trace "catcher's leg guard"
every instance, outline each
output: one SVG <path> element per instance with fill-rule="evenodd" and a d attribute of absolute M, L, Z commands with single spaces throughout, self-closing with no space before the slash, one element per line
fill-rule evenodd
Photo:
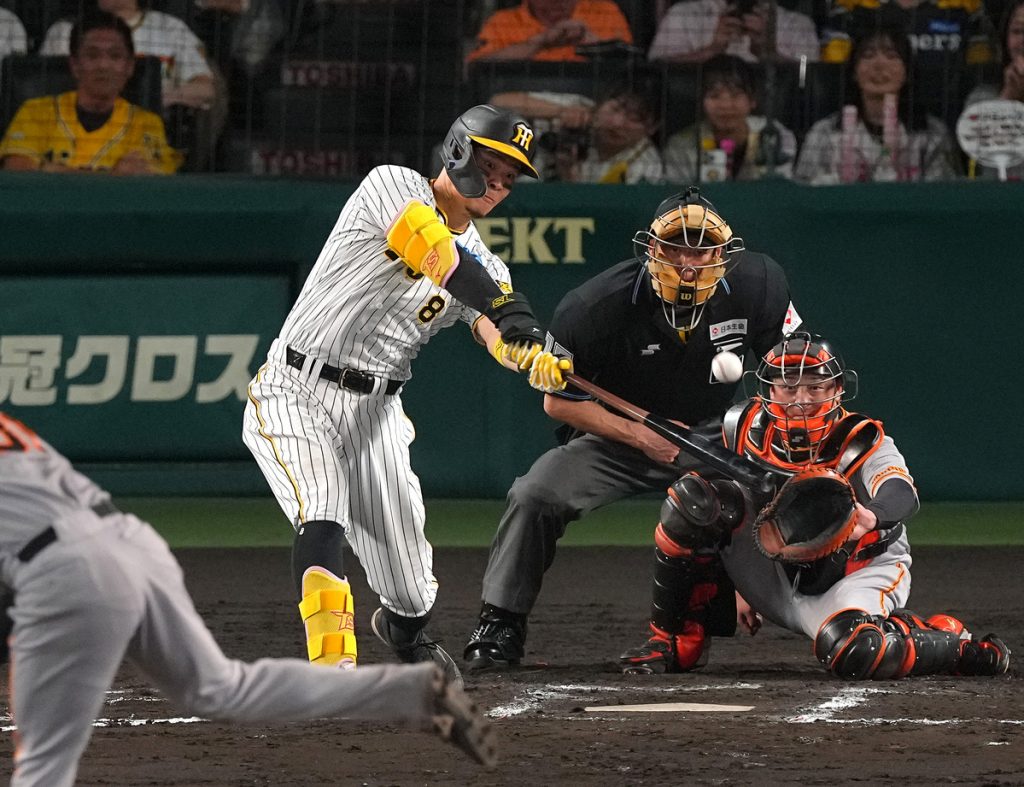
<path fill-rule="evenodd" d="M 308 656 L 312 663 L 351 669 L 355 667 L 357 659 L 357 646 L 354 631 L 354 605 L 349 583 L 321 566 L 310 566 L 304 573 L 302 579 L 302 597 L 299 608 L 306 631 Z"/>
<path fill-rule="evenodd" d="M 710 641 L 702 625 L 693 621 L 685 621 L 682 626 L 682 631 L 675 634 L 668 632 L 651 623 L 650 627 L 652 635 L 644 644 L 637 648 L 627 650 L 620 657 L 620 665 L 624 674 L 655 674 L 687 672 L 704 666 L 707 662 L 710 645 Z"/>
<path fill-rule="evenodd" d="M 892 679 L 912 675 L 943 674 L 994 674 L 1000 663 L 1008 667 L 1009 652 L 1000 641 L 987 639 L 975 643 L 959 621 L 948 616 L 935 616 L 926 622 L 913 612 L 903 609 L 894 610 L 890 617 L 871 616 L 863 610 L 849 609 L 835 614 L 823 624 L 815 639 L 815 655 L 833 674 L 846 679 Z M 986 672 L 968 672 L 963 669 L 990 670 Z"/>

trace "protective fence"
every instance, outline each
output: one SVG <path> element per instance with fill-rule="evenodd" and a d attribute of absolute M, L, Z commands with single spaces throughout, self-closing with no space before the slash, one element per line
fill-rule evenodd
<path fill-rule="evenodd" d="M 0 179 L 0 409 L 25 419 L 118 493 L 265 493 L 265 483 L 240 439 L 247 382 L 258 368 L 352 187 L 333 184 L 222 178 L 125 180 L 88 177 L 63 179 L 58 190 L 51 175 L 8 175 Z M 861 378 L 861 393 L 851 406 L 881 420 L 896 439 L 923 494 L 932 499 L 1021 499 L 1024 495 L 1018 455 L 1024 432 L 1010 397 L 1023 380 L 1015 340 L 1024 278 L 1016 250 L 1024 246 L 1021 186 L 1000 183 L 888 185 L 812 188 L 781 180 L 706 189 L 748 248 L 775 256 L 788 273 L 796 307 L 811 329 L 831 337 Z M 402 399 L 417 431 L 412 458 L 428 496 L 499 497 L 553 440 L 553 422 L 542 413 L 541 395 L 492 361 L 461 326 L 436 336 L 417 360 Z M 478 222 L 486 242 L 509 262 L 514 280 L 546 322 L 567 290 L 632 253 L 631 239 L 667 193 L 666 186 L 521 185 L 494 215 Z"/>
<path fill-rule="evenodd" d="M 681 0 L 587 0 L 570 20 L 544 25 L 530 16 L 521 0 L 129 0 L 121 14 L 132 27 L 138 65 L 122 90 L 126 99 L 162 118 L 169 149 L 148 129 L 148 149 L 159 171 L 308 175 L 353 178 L 378 163 L 399 163 L 426 170 L 435 168 L 434 150 L 454 117 L 473 104 L 494 100 L 523 111 L 543 138 L 545 178 L 574 182 L 671 182 L 747 180 L 774 174 L 814 183 L 935 180 L 996 176 L 997 168 L 960 150 L 954 131 L 965 106 L 1000 95 L 1021 102 L 1017 84 L 1004 85 L 1003 72 L 1012 57 L 1024 58 L 1024 46 L 1007 41 L 1007 24 L 1020 3 L 973 0 L 927 0 L 911 7 L 865 0 Z M 5 57 L 0 88 L 0 125 L 8 132 L 24 101 L 76 88 L 68 63 L 70 29 L 96 4 L 90 0 L 0 0 L 0 57 Z M 116 168 L 117 153 L 97 162 L 77 157 L 60 144 L 22 139 L 13 149 L 39 157 L 39 163 Z M 40 135 L 41 109 L 37 106 L 13 126 L 14 134 Z M 1012 148 L 1022 148 L 1024 122 L 1014 120 Z"/>

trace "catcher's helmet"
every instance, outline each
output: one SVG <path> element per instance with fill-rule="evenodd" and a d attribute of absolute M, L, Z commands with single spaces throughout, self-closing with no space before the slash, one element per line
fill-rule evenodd
<path fill-rule="evenodd" d="M 536 141 L 534 131 L 524 119 L 506 110 L 486 104 L 472 107 L 455 120 L 447 134 L 442 146 L 442 156 L 449 176 L 459 193 L 468 198 L 483 197 L 487 187 L 482 173 L 473 157 L 473 144 L 481 145 L 513 159 L 524 174 L 537 178 L 538 174 L 532 163 Z"/>
<path fill-rule="evenodd" d="M 649 228 L 638 231 L 633 239 L 636 256 L 646 263 L 654 290 L 661 300 L 666 319 L 676 331 L 687 331 L 696 326 L 703 312 L 704 305 L 716 290 L 718 283 L 727 273 L 731 255 L 744 248 L 742 239 L 735 236 L 729 226 L 708 200 L 702 197 L 697 187 L 690 187 L 684 192 L 673 195 L 660 204 Z"/>
<path fill-rule="evenodd" d="M 788 335 L 763 357 L 755 373 L 762 406 L 774 423 L 790 461 L 814 461 L 818 447 L 831 430 L 844 402 L 856 397 L 857 373 L 847 369 L 842 358 L 829 342 L 820 336 L 799 330 Z"/>

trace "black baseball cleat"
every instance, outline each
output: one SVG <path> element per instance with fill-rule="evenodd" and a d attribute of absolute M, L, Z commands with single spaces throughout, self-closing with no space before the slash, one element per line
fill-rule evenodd
<path fill-rule="evenodd" d="M 685 621 L 682 632 L 673 634 L 655 626 L 653 622 L 649 624 L 652 636 L 641 646 L 626 651 L 619 657 L 619 663 L 623 673 L 635 675 L 677 673 L 698 669 L 707 663 L 711 642 L 702 625 L 692 621 Z"/>
<path fill-rule="evenodd" d="M 674 671 L 675 660 L 675 653 L 672 641 L 655 636 L 648 639 L 642 646 L 626 650 L 619 658 L 619 663 L 623 673 L 632 675 L 663 674 Z"/>
<path fill-rule="evenodd" d="M 518 666 L 524 654 L 526 627 L 526 616 L 484 603 L 478 624 L 464 650 L 464 657 L 468 670 L 474 671 Z"/>
<path fill-rule="evenodd" d="M 456 662 L 441 646 L 438 642 L 429 639 L 422 628 L 411 630 L 392 624 L 383 608 L 378 608 L 371 617 L 370 624 L 374 634 L 396 654 L 400 661 L 407 663 L 433 662 L 443 670 L 447 680 L 459 686 L 462 686 L 462 678 Z"/>
<path fill-rule="evenodd" d="M 957 674 L 972 676 L 994 676 L 1004 674 L 1009 670 L 1011 651 L 1000 638 L 993 634 L 989 634 L 979 640 L 972 639 L 964 639 L 961 643 L 959 663 L 957 669 Z"/>
<path fill-rule="evenodd" d="M 436 665 L 434 669 L 433 686 L 435 693 L 432 728 L 442 739 L 451 743 L 490 770 L 497 764 L 496 736 L 490 724 L 462 688 L 460 682 L 453 681 Z"/>

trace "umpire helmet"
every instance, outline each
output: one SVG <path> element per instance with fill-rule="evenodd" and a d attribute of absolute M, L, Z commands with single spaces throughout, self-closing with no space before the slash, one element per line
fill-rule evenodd
<path fill-rule="evenodd" d="M 506 110 L 486 104 L 470 108 L 454 121 L 443 142 L 442 153 L 446 171 L 459 193 L 468 198 L 482 197 L 486 192 L 486 182 L 473 156 L 473 143 L 489 148 L 514 160 L 524 174 L 535 178 L 540 177 L 532 164 L 535 148 L 535 133 L 524 119 Z"/>
<path fill-rule="evenodd" d="M 842 357 L 826 339 L 802 330 L 788 335 L 764 356 L 755 373 L 762 407 L 775 425 L 791 461 L 798 457 L 813 461 L 817 448 L 831 430 L 841 410 L 841 404 L 856 397 L 857 373 L 847 369 Z"/>
<path fill-rule="evenodd" d="M 659 206 L 650 227 L 637 232 L 633 239 L 636 256 L 646 263 L 654 290 L 661 300 L 664 314 L 673 329 L 683 332 L 691 330 L 698 324 L 706 302 L 714 293 L 720 280 L 726 275 L 732 254 L 744 248 L 742 239 L 734 235 L 729 225 L 695 186 L 664 200 Z M 714 251 L 709 260 L 699 261 L 694 259 L 694 251 Z"/>

